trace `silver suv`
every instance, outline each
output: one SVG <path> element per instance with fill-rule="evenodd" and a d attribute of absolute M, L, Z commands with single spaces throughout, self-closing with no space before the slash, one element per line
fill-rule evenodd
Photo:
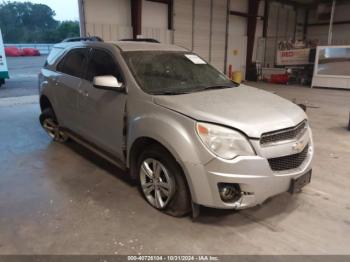
<path fill-rule="evenodd" d="M 242 209 L 260 204 L 272 196 L 285 192 L 296 192 L 311 181 L 311 162 L 313 155 L 313 143 L 311 131 L 304 111 L 296 105 L 276 95 L 244 85 L 235 84 L 197 55 L 181 47 L 156 43 L 124 41 L 112 43 L 92 41 L 79 41 L 56 44 L 39 76 L 41 113 L 40 122 L 49 135 L 56 141 L 62 142 L 73 139 L 128 172 L 138 183 L 143 196 L 151 206 L 170 215 L 181 216 L 192 210 L 198 210 L 199 205 L 225 209 Z"/>

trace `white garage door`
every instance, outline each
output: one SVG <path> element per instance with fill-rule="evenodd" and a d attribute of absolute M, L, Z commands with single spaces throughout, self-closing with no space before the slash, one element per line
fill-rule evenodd
<path fill-rule="evenodd" d="M 232 68 L 232 71 L 241 71 L 244 79 L 245 79 L 246 64 L 247 30 L 247 23 L 246 18 L 232 15 L 230 15 L 229 32 L 228 47 L 227 58 L 228 68 L 231 64 Z"/>
<path fill-rule="evenodd" d="M 239 71 L 243 74 L 243 79 L 245 79 L 246 64 L 247 44 L 247 18 L 239 16 L 230 15 L 229 20 L 229 34 L 228 41 L 227 60 L 227 64 L 228 68 L 231 64 L 233 71 Z M 248 12 L 248 0 L 236 0 L 230 2 L 231 6 L 230 5 L 230 10 L 235 11 L 246 13 Z"/>
<path fill-rule="evenodd" d="M 227 0 L 214 0 L 212 7 L 213 8 L 212 13 L 212 31 L 211 46 L 210 63 L 214 66 L 221 71 L 224 71 L 225 56 L 226 40 L 226 29 L 227 7 Z"/>
<path fill-rule="evenodd" d="M 174 43 L 187 49 L 192 50 L 192 40 L 193 18 L 192 20 L 193 14 L 193 7 L 192 0 L 175 0 L 174 3 Z"/>
<path fill-rule="evenodd" d="M 227 7 L 228 0 L 174 0 L 174 43 L 197 53 L 206 60 L 210 62 L 214 66 L 223 72 L 225 63 L 226 29 Z"/>
<path fill-rule="evenodd" d="M 142 5 L 143 3 L 142 10 L 142 35 L 147 38 L 152 38 L 157 40 L 163 43 L 172 43 L 172 32 L 168 28 L 168 6 L 167 4 L 148 1 L 143 0 Z"/>
<path fill-rule="evenodd" d="M 92 0 L 85 0 L 84 2 L 86 25 L 86 33 L 89 35 L 95 35 L 101 37 L 106 41 L 115 41 L 124 38 L 128 38 L 132 37 L 131 17 L 130 6 L 130 0 L 102 0 L 98 1 Z"/>
<path fill-rule="evenodd" d="M 194 33 L 193 37 L 194 45 L 193 43 L 194 51 L 206 60 L 209 61 L 210 38 L 211 6 L 211 0 L 197 0 L 195 1 L 194 24 Z"/>
<path fill-rule="evenodd" d="M 265 66 L 269 67 L 273 67 L 276 61 L 276 55 L 278 47 L 278 43 L 281 41 L 289 40 L 294 38 L 295 28 L 295 11 L 293 6 L 287 5 L 282 4 L 277 2 L 271 2 L 269 10 L 267 36 L 266 43 Z"/>

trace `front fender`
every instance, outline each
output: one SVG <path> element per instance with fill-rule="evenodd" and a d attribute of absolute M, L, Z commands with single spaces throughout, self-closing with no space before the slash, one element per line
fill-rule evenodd
<path fill-rule="evenodd" d="M 192 119 L 180 114 L 157 106 L 157 113 L 146 113 L 133 119 L 129 122 L 127 144 L 127 164 L 130 169 L 130 153 L 133 143 L 139 138 L 150 138 L 162 144 L 174 157 L 182 168 L 186 177 L 194 202 L 196 199 L 196 195 L 193 184 L 199 179 L 200 181 L 203 175 L 202 172 L 193 172 L 193 167 L 195 166 L 199 168 L 210 161 L 213 157 L 210 153 L 205 150 L 204 146 L 197 136 L 195 129 L 195 121 Z"/>
<path fill-rule="evenodd" d="M 204 164 L 208 162 L 212 159 L 211 155 L 205 151 L 203 145 L 200 141 L 195 131 L 195 121 L 187 117 L 169 110 L 171 115 L 167 111 L 167 114 L 146 114 L 133 119 L 129 124 L 127 144 L 128 146 L 128 152 L 130 152 L 131 147 L 138 138 L 144 137 L 156 140 L 169 150 L 179 163 L 186 162 L 194 164 Z"/>

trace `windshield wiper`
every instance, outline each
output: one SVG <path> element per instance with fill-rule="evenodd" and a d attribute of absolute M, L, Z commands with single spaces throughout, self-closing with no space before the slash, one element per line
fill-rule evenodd
<path fill-rule="evenodd" d="M 156 95 L 178 95 L 187 94 L 209 90 L 220 89 L 232 88 L 237 86 L 239 85 L 227 85 L 223 84 L 224 85 L 201 86 L 198 86 L 194 89 L 174 91 L 169 91 L 171 90 L 164 91 L 154 92 L 151 94 Z"/>
<path fill-rule="evenodd" d="M 164 91 L 162 92 L 157 92 L 152 94 L 155 95 L 175 95 L 188 94 L 192 92 L 180 91 Z"/>
<path fill-rule="evenodd" d="M 206 86 L 199 89 L 198 92 L 209 90 L 221 89 L 232 88 L 235 86 L 225 85 L 213 85 L 211 86 Z"/>

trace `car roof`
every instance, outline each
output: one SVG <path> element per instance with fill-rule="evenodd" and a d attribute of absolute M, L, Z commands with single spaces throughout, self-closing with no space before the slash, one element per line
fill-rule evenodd
<path fill-rule="evenodd" d="M 122 51 L 172 51 L 188 51 L 187 49 L 175 45 L 171 45 L 158 43 L 129 41 L 118 41 L 116 42 L 112 42 L 112 44 L 114 44 L 119 47 Z"/>
<path fill-rule="evenodd" d="M 125 52 L 134 51 L 181 51 L 183 52 L 190 51 L 185 48 L 179 46 L 166 44 L 146 42 L 126 41 L 105 42 L 85 41 L 78 41 L 76 42 L 63 42 L 55 45 L 55 48 L 70 48 L 78 46 L 95 47 L 110 47 L 114 46 L 118 47 L 121 51 Z"/>

